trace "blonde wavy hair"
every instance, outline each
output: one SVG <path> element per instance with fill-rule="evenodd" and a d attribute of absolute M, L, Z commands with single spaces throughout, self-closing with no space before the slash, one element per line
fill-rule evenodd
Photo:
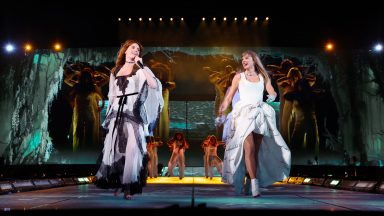
<path fill-rule="evenodd" d="M 255 62 L 254 66 L 256 71 L 258 74 L 261 73 L 265 81 L 263 82 L 266 83 L 271 80 L 270 79 L 269 76 L 260 59 L 256 53 L 256 52 L 249 50 L 247 50 L 242 53 L 242 57 L 245 57 L 243 56 L 247 55 L 251 56 L 254 62 Z"/>

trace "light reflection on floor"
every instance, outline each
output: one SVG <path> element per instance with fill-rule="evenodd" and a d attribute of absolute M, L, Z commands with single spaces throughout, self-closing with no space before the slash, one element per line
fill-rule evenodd
<path fill-rule="evenodd" d="M 159 177 L 155 178 L 148 178 L 147 181 L 148 184 L 201 184 L 212 185 L 219 184 L 223 184 L 225 183 L 221 182 L 221 177 L 213 177 L 212 179 L 203 177 L 185 177 L 181 179 L 178 178 L 180 177 Z"/>

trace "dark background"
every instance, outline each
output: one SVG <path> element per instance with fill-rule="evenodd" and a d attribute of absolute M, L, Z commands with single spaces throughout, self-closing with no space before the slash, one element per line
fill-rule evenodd
<path fill-rule="evenodd" d="M 240 17 L 246 16 L 263 18 L 267 16 L 271 17 L 268 29 L 268 42 L 262 46 L 285 47 L 322 47 L 326 41 L 333 40 L 338 47 L 359 48 L 369 49 L 378 41 L 383 40 L 383 23 L 384 17 L 382 8 L 374 1 L 367 1 L 356 3 L 351 3 L 330 1 L 304 1 L 300 3 L 292 1 L 220 1 L 216 0 L 172 1 L 119 1 L 111 0 L 98 2 L 94 1 L 73 1 L 75 0 L 45 2 L 41 0 L 33 1 L 10 1 L 2 5 L 0 11 L 0 25 L 1 29 L 0 40 L 3 44 L 7 41 L 22 42 L 29 41 L 37 48 L 49 48 L 54 41 L 61 41 L 65 47 L 105 47 L 116 46 L 126 39 L 121 32 L 121 26 L 117 20 L 120 16 L 124 21 L 129 17 L 135 18 L 158 17 L 184 17 L 188 28 L 191 32 L 195 31 L 203 16 L 210 20 L 214 16 L 219 19 L 226 15 L 229 19 L 235 16 Z M 205 41 L 192 37 L 181 44 L 171 36 L 160 45 L 191 46 L 211 46 Z M 237 46 L 242 45 L 248 45 L 255 46 L 254 41 L 246 39 L 253 36 L 244 34 L 240 41 L 222 41 L 215 45 L 222 46 L 227 46 L 234 42 Z M 159 42 L 153 37 L 139 38 L 145 46 L 158 46 Z"/>

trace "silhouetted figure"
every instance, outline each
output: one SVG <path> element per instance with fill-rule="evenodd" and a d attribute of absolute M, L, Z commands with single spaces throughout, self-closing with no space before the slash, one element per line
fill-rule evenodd
<path fill-rule="evenodd" d="M 267 66 L 273 73 L 273 77 L 276 81 L 282 96 L 280 99 L 280 128 L 282 136 L 290 148 L 294 152 L 309 152 L 313 154 L 319 154 L 319 135 L 316 115 L 315 110 L 315 97 L 317 92 L 312 87 L 316 81 L 316 76 L 307 73 L 308 68 L 297 66 L 289 59 L 286 59 L 281 62 L 280 66 L 272 65 Z"/>
<path fill-rule="evenodd" d="M 98 83 L 94 79 L 94 74 L 96 73 L 91 67 L 84 67 L 80 71 L 70 72 L 66 72 L 64 82 L 73 88 L 70 94 L 73 111 L 71 130 L 72 149 L 75 152 L 79 150 L 84 150 L 97 149 L 101 146 L 100 125 L 100 112 L 104 105 L 104 99 L 101 90 L 101 86 L 105 85 L 108 81 L 108 76 L 100 72 Z"/>

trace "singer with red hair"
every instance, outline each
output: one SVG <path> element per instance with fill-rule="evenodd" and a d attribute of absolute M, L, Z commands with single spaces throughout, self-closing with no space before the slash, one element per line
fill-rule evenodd
<path fill-rule="evenodd" d="M 151 135 L 153 128 L 149 125 L 156 125 L 156 121 L 163 106 L 162 87 L 160 82 L 148 67 L 144 66 L 142 61 L 143 47 L 138 41 L 132 40 L 127 40 L 121 47 L 118 53 L 115 65 L 111 72 L 110 77 L 108 98 L 109 104 L 103 126 L 108 132 L 105 137 L 102 161 L 101 165 L 96 175 L 97 180 L 96 185 L 103 188 L 115 188 L 115 193 L 117 196 L 119 188 L 124 192 L 124 199 L 132 199 L 133 195 L 142 192 L 142 187 L 146 185 L 148 156 L 145 136 Z"/>

